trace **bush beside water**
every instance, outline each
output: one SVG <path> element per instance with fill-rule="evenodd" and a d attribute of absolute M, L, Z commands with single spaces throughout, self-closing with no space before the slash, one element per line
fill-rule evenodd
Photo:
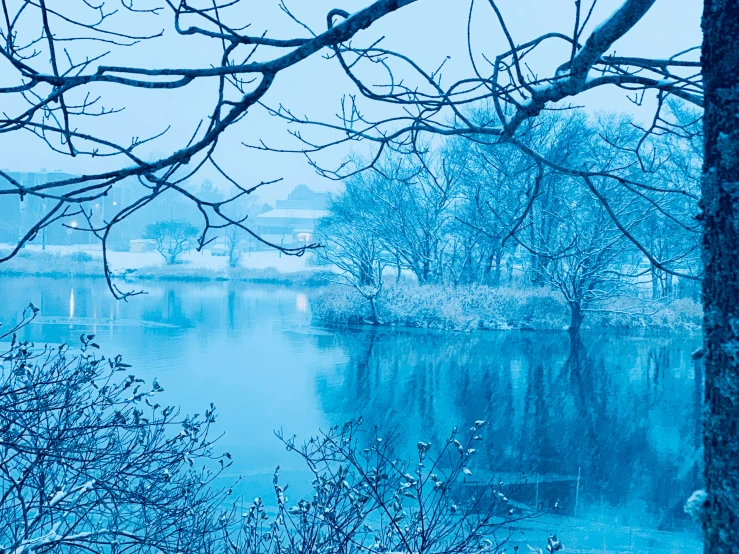
<path fill-rule="evenodd" d="M 520 288 L 473 286 L 455 288 L 432 285 L 403 284 L 384 288 L 377 301 L 382 325 L 463 331 L 480 330 L 567 330 L 570 316 L 568 307 L 557 293 L 542 287 Z M 620 300 L 610 305 L 608 310 L 587 313 L 583 328 L 639 329 L 659 331 L 671 331 L 692 333 L 700 330 L 702 312 L 699 303 L 687 298 L 640 306 L 629 300 Z M 322 291 L 311 303 L 313 318 L 323 323 L 335 325 L 353 325 L 366 323 L 370 315 L 368 302 L 354 289 L 335 285 Z"/>
<path fill-rule="evenodd" d="M 52 277 L 103 277 L 103 265 L 100 259 L 96 259 L 88 253 L 81 251 L 63 255 L 46 252 L 33 252 L 22 250 L 12 258 L 0 264 L 0 275 L 7 276 L 19 276 L 28 275 Z M 3 250 L 1 254 L 7 254 L 7 250 Z"/>

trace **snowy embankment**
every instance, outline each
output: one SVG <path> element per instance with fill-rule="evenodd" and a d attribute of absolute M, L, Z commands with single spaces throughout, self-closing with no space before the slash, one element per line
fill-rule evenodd
<path fill-rule="evenodd" d="M 176 280 L 191 281 L 232 280 L 284 284 L 323 284 L 323 270 L 309 265 L 308 260 L 310 253 L 302 257 L 282 255 L 274 251 L 244 253 L 237 268 L 230 268 L 227 256 L 215 256 L 208 250 L 199 253 L 195 251 L 183 253 L 176 265 L 166 265 L 162 256 L 156 252 L 135 253 L 131 252 L 108 251 L 108 262 L 114 276 L 131 280 Z M 86 245 L 64 246 L 47 246 L 44 251 L 38 246 L 32 245 L 25 248 L 10 260 L 0 265 L 0 275 L 27 275 L 57 277 L 103 277 L 102 249 Z M 9 251 L 8 245 L 0 245 L 0 253 Z"/>
<path fill-rule="evenodd" d="M 380 324 L 390 326 L 468 331 L 473 330 L 564 330 L 568 328 L 570 314 L 567 305 L 556 293 L 541 287 L 522 288 L 477 286 L 451 287 L 406 283 L 384 288 L 377 300 Z M 700 331 L 702 313 L 700 305 L 691 299 L 683 298 L 639 305 L 625 301 L 613 303 L 609 309 L 587 313 L 583 328 L 605 328 L 622 330 L 641 329 L 646 331 L 692 333 Z M 346 286 L 334 285 L 323 290 L 311 303 L 312 316 L 319 322 L 332 325 L 349 325 L 367 323 L 370 317 L 369 303 L 354 290 Z"/>

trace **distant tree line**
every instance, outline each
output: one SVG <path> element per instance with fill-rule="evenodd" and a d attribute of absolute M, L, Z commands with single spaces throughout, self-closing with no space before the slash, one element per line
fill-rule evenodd
<path fill-rule="evenodd" d="M 453 138 L 407 152 L 397 149 L 384 149 L 371 169 L 347 178 L 345 191 L 331 199 L 330 214 L 320 225 L 320 235 L 326 246 L 319 254 L 323 261 L 337 266 L 343 282 L 356 288 L 370 304 L 373 320 L 378 321 L 377 298 L 390 275 L 397 281 L 407 274 L 420 285 L 433 284 L 454 287 L 470 285 L 547 286 L 561 295 L 571 312 L 570 328 L 578 331 L 587 310 L 603 309 L 615 296 L 629 292 L 642 298 L 657 299 L 693 293 L 692 282 L 678 275 L 700 275 L 698 205 L 700 165 L 699 128 L 690 111 L 674 103 L 670 113 L 676 123 L 688 128 L 683 137 L 673 134 L 645 137 L 628 117 L 612 115 L 593 122 L 583 115 L 550 113 L 529 124 L 521 138 L 524 148 L 479 138 L 475 140 Z M 552 163 L 582 168 L 596 175 L 584 180 L 538 163 L 525 153 L 525 147 L 545 152 Z M 471 116 L 481 120 L 493 117 L 488 109 L 480 109 Z M 632 154 L 639 149 L 641 165 Z M 352 160 L 359 167 L 367 160 Z"/>

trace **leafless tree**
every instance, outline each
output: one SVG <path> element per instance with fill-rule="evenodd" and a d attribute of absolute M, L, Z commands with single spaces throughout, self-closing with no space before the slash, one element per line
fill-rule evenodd
<path fill-rule="evenodd" d="M 164 221 L 159 221 L 148 225 L 145 230 L 144 237 L 155 241 L 157 250 L 169 265 L 177 263 L 179 257 L 190 245 L 197 237 L 198 231 L 196 227 L 191 223 L 185 220 L 168 220 Z"/>
<path fill-rule="evenodd" d="M 508 147 L 487 149 L 478 144 L 467 141 L 459 141 L 453 145 L 458 148 L 468 148 L 472 146 L 473 151 L 468 154 L 462 181 L 461 200 L 455 210 L 456 228 L 453 233 L 457 238 L 455 242 L 455 259 L 452 263 L 453 271 L 458 277 L 455 281 L 463 283 L 485 283 L 495 285 L 501 284 L 501 272 L 503 259 L 506 248 L 511 253 L 509 233 L 516 218 L 522 216 L 518 212 L 523 202 L 531 178 L 536 178 L 536 167 L 516 149 Z"/>
<path fill-rule="evenodd" d="M 465 195 L 465 210 L 456 218 L 464 225 L 485 235 L 493 245 L 489 263 L 494 261 L 498 276 L 503 250 L 517 236 L 527 235 L 531 258 L 529 280 L 537 285 L 543 274 L 539 269 L 545 269 L 551 258 L 540 254 L 556 239 L 553 234 L 557 224 L 550 217 L 557 200 L 564 195 L 559 191 L 558 182 L 567 179 L 511 144 L 488 141 L 485 136 L 473 141 L 454 137 L 455 150 L 461 148 L 469 151 L 465 165 L 467 188 Z M 553 113 L 542 117 L 522 131 L 520 139 L 528 148 L 546 152 L 549 159 L 556 159 L 560 164 L 579 156 L 592 135 L 592 131 L 578 114 L 563 114 Z M 473 114 L 476 120 L 489 121 L 497 116 L 488 108 L 484 107 Z"/>
<path fill-rule="evenodd" d="M 633 283 L 634 272 L 625 269 L 624 236 L 613 224 L 609 216 L 595 198 L 586 194 L 565 196 L 566 200 L 559 203 L 557 211 L 546 215 L 556 223 L 556 231 L 546 243 L 535 239 L 535 244 L 547 244 L 542 251 L 533 251 L 538 256 L 549 262 L 537 264 L 535 270 L 540 273 L 543 281 L 558 290 L 564 298 L 570 310 L 571 317 L 569 329 L 571 333 L 578 333 L 586 313 L 592 309 L 607 309 L 609 301 Z M 618 206 L 617 214 L 623 218 L 631 206 Z M 521 239 L 520 243 L 525 244 L 525 239 Z M 526 245 L 528 251 L 534 249 Z"/>
<path fill-rule="evenodd" d="M 447 259 L 451 254 L 450 228 L 454 220 L 454 206 L 458 202 L 463 162 L 440 151 L 426 149 L 407 155 L 402 152 L 389 151 L 372 167 L 379 175 L 372 182 L 372 193 L 381 211 L 378 231 L 389 252 L 393 252 L 401 261 L 402 266 L 410 270 L 420 284 L 444 283 Z"/>
<path fill-rule="evenodd" d="M 229 267 L 234 268 L 238 266 L 242 257 L 244 246 L 249 237 L 239 226 L 232 225 L 225 228 L 225 245 L 228 258 Z M 255 196 L 249 196 L 232 208 L 238 211 L 238 219 L 246 222 L 252 220 L 258 215 L 259 211 L 258 198 Z"/>
<path fill-rule="evenodd" d="M 370 321 L 375 324 L 381 323 L 377 301 L 384 284 L 384 271 L 390 262 L 377 228 L 381 218 L 380 212 L 372 209 L 375 201 L 366 186 L 366 175 L 361 175 L 347 182 L 347 189 L 343 194 L 333 198 L 329 204 L 331 215 L 322 219 L 317 229 L 317 233 L 324 247 L 317 252 L 319 263 L 332 265 L 338 269 L 340 282 L 353 288 L 370 304 Z"/>
<path fill-rule="evenodd" d="M 244 240 L 243 232 L 237 227 L 231 226 L 225 231 L 225 244 L 229 267 L 234 268 L 238 266 L 241 259 Z"/>

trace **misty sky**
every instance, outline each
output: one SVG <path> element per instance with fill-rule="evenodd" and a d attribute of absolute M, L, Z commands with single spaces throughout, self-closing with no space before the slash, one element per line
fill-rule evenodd
<path fill-rule="evenodd" d="M 148 146 L 149 156 L 162 155 L 184 146 L 197 125 L 212 109 L 216 80 L 199 82 L 177 91 L 140 91 L 107 85 L 97 87 L 96 93 L 102 94 L 105 107 L 126 108 L 122 113 L 83 123 L 93 130 L 127 144 L 133 136 L 153 135 L 171 127 L 163 137 Z M 389 16 L 355 38 L 365 46 L 381 35 L 386 37 L 384 45 L 409 56 L 430 72 L 450 55 L 443 72 L 445 84 L 472 74 L 465 39 L 470 2 L 459 0 L 422 0 Z M 320 190 L 333 190 L 338 185 L 315 174 L 302 156 L 257 152 L 245 148 L 241 142 L 254 143 L 261 140 L 274 147 L 295 147 L 284 125 L 258 108 L 226 133 L 215 156 L 220 164 L 245 185 L 283 177 L 283 182 L 262 190 L 260 196 L 269 202 L 282 197 L 299 182 Z M 315 56 L 279 74 L 265 101 L 273 107 L 281 103 L 297 114 L 316 120 L 335 122 L 342 95 L 356 93 L 356 89 L 334 61 Z M 164 28 L 164 36 L 129 48 L 114 48 L 106 64 L 152 67 L 207 67 L 220 58 L 220 44 L 198 37 L 180 37 L 174 32 L 170 15 L 165 12 L 159 16 L 136 17 L 121 16 L 117 24 L 131 32 L 146 32 Z M 617 54 L 665 57 L 700 43 L 701 2 L 684 0 L 658 0 L 655 6 L 616 48 Z M 574 0 L 503 0 L 499 3 L 515 41 L 520 44 L 548 31 L 572 34 Z M 79 157 L 74 159 L 53 153 L 32 134 L 0 134 L 0 151 L 4 153 L 0 166 L 11 170 L 32 171 L 42 168 L 80 173 L 108 167 L 110 162 Z M 279 11 L 277 0 L 253 0 L 242 3 L 241 22 L 252 22 L 251 34 L 282 38 L 307 36 L 306 32 Z M 508 46 L 487 2 L 477 0 L 473 11 L 472 42 L 479 63 L 484 51 L 490 59 Z M 336 6 L 353 12 L 369 4 L 369 0 L 288 0 L 290 9 L 319 33 L 325 26 L 325 14 Z M 576 99 L 589 110 L 631 111 L 644 118 L 620 90 L 614 89 L 594 91 Z M 549 74 L 567 58 L 566 50 L 542 49 L 534 64 L 536 73 Z M 590 30 L 621 4 L 618 0 L 600 0 L 591 21 Z M 350 153 L 349 145 L 342 145 L 323 154 L 319 161 L 325 166 L 334 166 Z M 362 105 L 371 115 L 383 115 L 385 106 L 372 106 L 365 101 Z M 194 181 L 210 178 L 217 184 L 223 180 L 208 169 Z M 264 49 L 262 59 L 277 56 L 277 52 Z M 353 147 L 361 153 L 366 146 L 355 143 Z M 98 52 L 102 46 L 86 44 Z"/>

